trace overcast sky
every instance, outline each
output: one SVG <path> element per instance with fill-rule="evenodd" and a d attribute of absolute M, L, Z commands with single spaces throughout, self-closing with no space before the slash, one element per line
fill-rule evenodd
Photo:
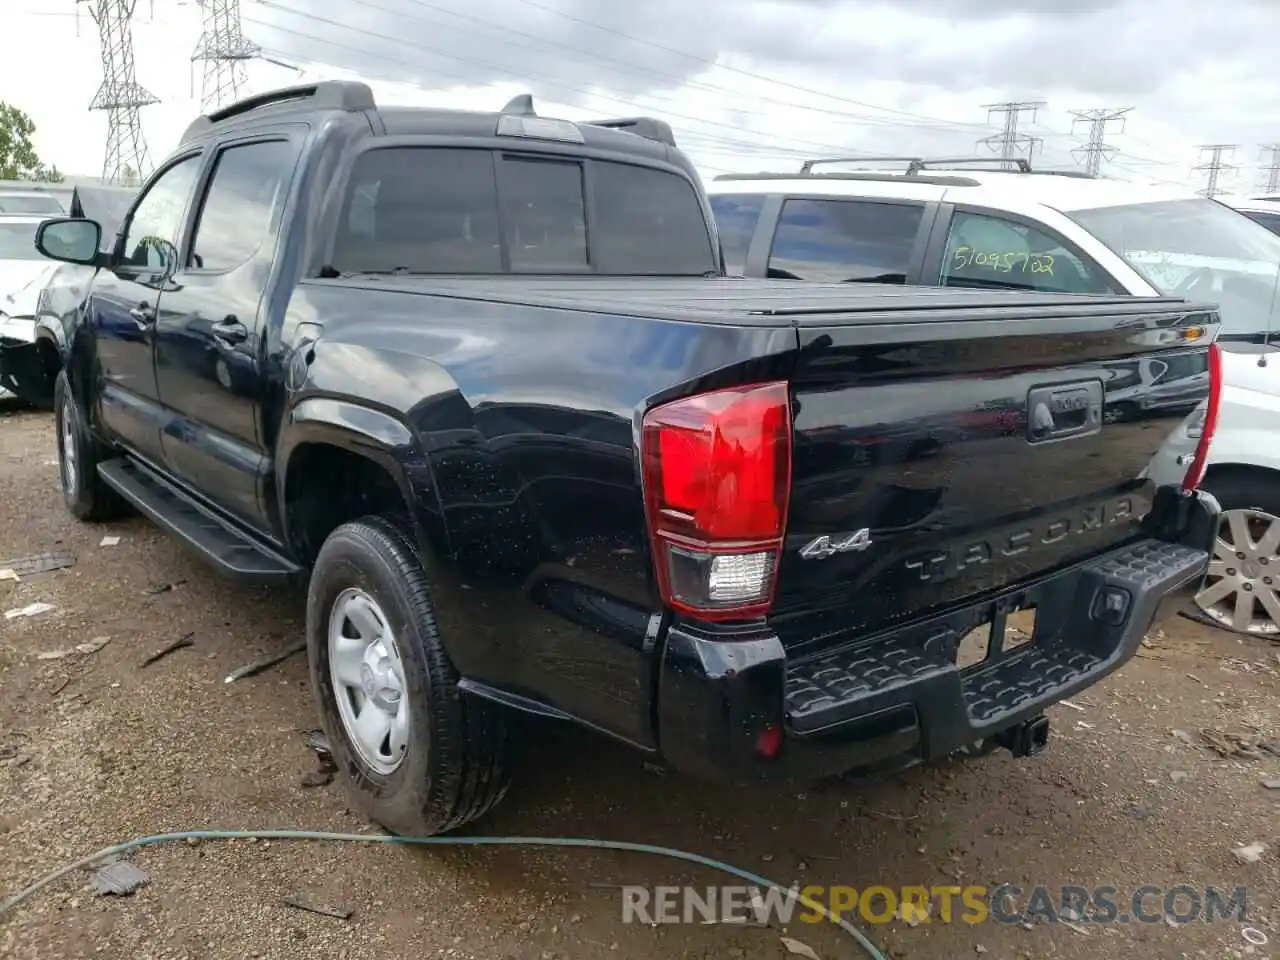
<path fill-rule="evenodd" d="M 493 109 L 517 92 L 532 92 L 540 113 L 582 119 L 643 113 L 669 121 L 705 176 L 731 170 L 794 169 L 804 158 L 840 154 L 976 154 L 975 140 L 999 132 L 982 105 L 1005 100 L 1044 100 L 1048 105 L 1020 120 L 1022 132 L 1042 139 L 1035 158 L 1042 166 L 1069 167 L 1085 129 L 1072 133 L 1071 109 L 1134 107 L 1123 129 L 1114 123 L 1108 141 L 1120 150 L 1106 171 L 1124 179 L 1203 186 L 1199 143 L 1238 143 L 1227 187 L 1253 191 L 1261 181 L 1261 144 L 1280 140 L 1280 78 L 1274 66 L 1280 0 L 1237 0 L 1228 6 L 1179 0 L 912 0 L 288 0 L 240 0 L 244 32 L 272 58 L 296 64 L 304 73 L 265 63 L 250 64 L 246 92 L 305 79 L 359 75 L 373 82 L 380 100 Z M 36 123 L 40 156 L 68 173 L 95 175 L 101 172 L 107 117 L 86 111 L 101 79 L 96 25 L 71 0 L 3 0 L 8 30 L 0 63 L 0 98 L 28 111 Z M 137 79 L 163 102 L 142 112 L 153 163 L 167 154 L 200 105 L 200 74 L 189 62 L 202 30 L 196 0 L 138 0 L 133 29 Z"/>

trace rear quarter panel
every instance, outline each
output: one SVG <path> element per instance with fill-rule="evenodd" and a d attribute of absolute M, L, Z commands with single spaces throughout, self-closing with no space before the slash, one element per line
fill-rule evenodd
<path fill-rule="evenodd" d="M 792 327 L 743 329 L 394 292 L 342 281 L 308 281 L 297 287 L 286 324 L 286 341 L 301 322 L 324 323 L 306 381 L 286 400 L 290 409 L 322 398 L 359 405 L 403 419 L 409 439 L 393 451 L 409 483 L 420 530 L 442 521 L 445 543 L 423 545 L 444 642 L 463 677 L 535 699 L 639 746 L 651 747 L 652 646 L 656 640 L 660 606 L 654 590 L 635 450 L 639 412 L 673 393 L 786 374 L 797 338 Z"/>

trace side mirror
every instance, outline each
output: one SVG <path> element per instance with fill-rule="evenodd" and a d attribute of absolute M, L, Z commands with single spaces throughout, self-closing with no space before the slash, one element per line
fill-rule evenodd
<path fill-rule="evenodd" d="M 38 252 L 51 259 L 76 264 L 95 266 L 101 264 L 100 244 L 102 233 L 101 227 L 95 220 L 63 218 L 46 220 L 36 230 L 35 245 Z"/>

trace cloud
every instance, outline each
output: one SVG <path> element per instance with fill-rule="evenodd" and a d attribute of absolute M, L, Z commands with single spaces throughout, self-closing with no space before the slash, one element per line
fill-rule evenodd
<path fill-rule="evenodd" d="M 650 114 L 670 121 L 681 143 L 707 172 L 796 165 L 807 157 L 837 154 L 971 154 L 978 139 L 996 132 L 982 105 L 1000 100 L 1044 98 L 1049 106 L 1020 120 L 1022 132 L 1043 139 L 1039 163 L 1074 166 L 1071 108 L 1134 106 L 1123 129 L 1114 124 L 1108 140 L 1122 151 L 1109 171 L 1127 178 L 1196 184 L 1199 142 L 1239 142 L 1240 185 L 1256 180 L 1257 144 L 1280 138 L 1280 78 L 1273 79 L 1271 44 L 1280 32 L 1280 4 L 1272 0 L 1236 0 L 1227 16 L 1213 6 L 1178 0 L 1006 0 L 999 4 L 950 0 L 647 0 L 643 4 L 584 0 L 246 0 L 240 5 L 245 32 L 273 58 L 307 65 L 308 76 L 361 76 L 374 82 L 382 99 L 493 109 L 513 92 L 533 92 L 540 109 L 578 118 Z M 97 85 L 96 38 L 86 16 L 72 45 L 69 18 L 19 18 L 20 27 L 43 40 L 16 44 L 18 56 L 0 62 L 0 84 L 25 94 L 59 166 L 91 173 L 100 161 L 72 159 L 100 152 L 105 117 L 91 114 L 87 126 L 67 124 L 66 116 L 81 116 Z M 165 101 L 144 114 L 153 155 L 166 153 L 198 105 L 198 76 L 193 97 L 189 57 L 200 32 L 196 10 L 158 5 L 154 22 L 134 25 L 139 79 Z M 54 84 L 29 85 L 36 50 L 75 50 L 75 69 Z M 251 86 L 258 89 L 295 79 L 279 66 L 251 65 Z"/>

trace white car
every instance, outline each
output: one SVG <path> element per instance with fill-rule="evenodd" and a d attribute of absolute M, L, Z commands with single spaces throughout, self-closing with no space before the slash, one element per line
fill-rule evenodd
<path fill-rule="evenodd" d="M 34 241 L 36 227 L 48 217 L 31 215 L 0 215 L 0 389 L 26 398 L 25 381 L 29 380 L 33 364 L 39 364 L 36 345 L 36 314 L 40 293 L 59 266 L 36 251 Z"/>
<path fill-rule="evenodd" d="M 1140 296 L 1175 295 L 1220 305 L 1224 384 L 1221 410 L 1204 485 L 1223 504 L 1224 516 L 1216 559 L 1197 602 L 1199 616 L 1225 628 L 1248 634 L 1280 635 L 1280 236 L 1216 200 L 1064 172 L 1035 171 L 1023 161 L 1010 170 L 987 158 L 971 170 L 968 161 L 903 161 L 906 169 L 885 169 L 886 161 L 816 161 L 797 173 L 727 174 L 707 184 L 729 273 L 831 281 L 991 287 Z M 1179 389 L 1203 390 L 1187 373 L 1152 367 L 1134 370 L 1129 382 L 1108 385 L 1108 417 L 1142 416 L 1140 405 L 1126 403 L 1126 396 L 1141 397 L 1143 404 L 1177 404 Z M 875 164 L 880 168 L 821 173 L 821 164 Z M 1195 415 L 1179 429 L 1184 441 L 1195 439 Z"/>
<path fill-rule="evenodd" d="M 66 214 L 66 208 L 63 202 L 55 192 L 41 188 L 28 188 L 9 186 L 0 186 L 0 215 L 41 215 L 45 218 L 57 217 Z M 58 192 L 66 192 L 64 188 Z"/>

